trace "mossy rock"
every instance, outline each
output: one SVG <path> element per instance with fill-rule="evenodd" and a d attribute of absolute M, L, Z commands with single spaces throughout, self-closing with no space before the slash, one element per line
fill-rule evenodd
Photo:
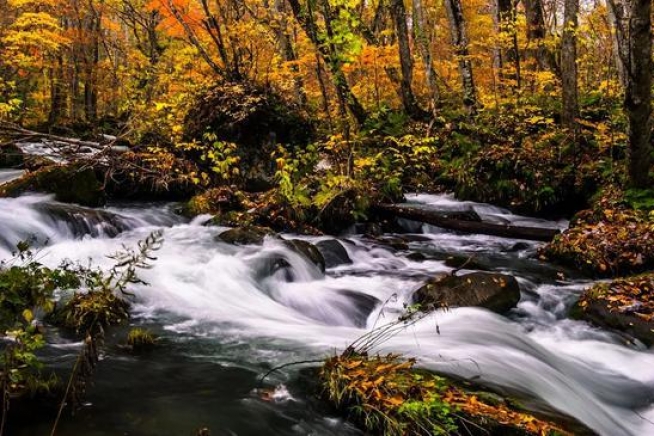
<path fill-rule="evenodd" d="M 360 355 L 355 352 L 348 352 L 342 355 L 326 360 L 319 373 L 324 394 L 329 403 L 369 434 L 408 435 L 438 434 L 483 436 L 536 436 L 573 435 L 567 428 L 568 421 L 563 419 L 561 424 L 537 417 L 532 413 L 515 408 L 510 401 L 489 392 L 482 392 L 476 387 L 467 386 L 452 379 L 415 368 L 415 360 L 407 360 L 395 355 L 379 356 Z M 593 433 L 575 425 L 575 434 L 584 435 Z"/>
<path fill-rule="evenodd" d="M 316 248 L 320 251 L 324 259 L 326 268 L 330 268 L 345 265 L 352 264 L 352 261 L 342 243 L 335 239 L 330 239 L 328 240 L 321 241 L 316 244 Z"/>
<path fill-rule="evenodd" d="M 18 146 L 14 145 L 7 145 L 0 147 L 0 168 L 17 168 L 21 167 L 24 163 L 25 158 L 24 153 Z"/>
<path fill-rule="evenodd" d="M 576 319 L 585 320 L 601 327 L 612 329 L 639 339 L 648 346 L 654 345 L 654 274 L 649 274 L 616 280 L 610 283 L 599 283 L 586 290 L 577 304 L 573 307 L 570 316 Z"/>
<path fill-rule="evenodd" d="M 517 280 L 511 276 L 499 274 L 479 272 L 459 276 L 445 275 L 430 280 L 417 290 L 413 296 L 413 301 L 418 304 L 425 310 L 431 310 L 446 307 L 463 307 L 468 306 L 483 307 L 498 313 L 504 313 L 515 307 L 520 300 L 520 289 Z"/>
<path fill-rule="evenodd" d="M 275 237 L 278 234 L 271 229 L 266 227 L 252 226 L 248 226 L 244 227 L 234 228 L 223 232 L 217 236 L 217 240 L 231 244 L 238 245 L 261 245 L 267 236 Z"/>
<path fill-rule="evenodd" d="M 54 193 L 57 201 L 68 203 L 73 203 L 89 207 L 98 207 L 103 205 L 106 200 L 102 186 L 93 169 L 74 166 L 57 165 L 42 168 L 36 171 L 26 174 L 20 178 L 0 186 L 0 197 L 16 197 L 28 192 L 35 192 Z"/>
<path fill-rule="evenodd" d="M 316 246 L 306 241 L 297 239 L 292 239 L 283 241 L 283 244 L 294 251 L 298 253 L 309 260 L 319 268 L 323 272 L 325 272 L 326 265 L 326 261 L 321 252 Z"/>
<path fill-rule="evenodd" d="M 212 214 L 216 215 L 234 211 L 242 210 L 244 197 L 242 193 L 235 190 L 229 187 L 218 187 L 206 191 L 191 198 L 182 208 L 182 213 L 186 216 L 192 217 L 204 214 Z"/>

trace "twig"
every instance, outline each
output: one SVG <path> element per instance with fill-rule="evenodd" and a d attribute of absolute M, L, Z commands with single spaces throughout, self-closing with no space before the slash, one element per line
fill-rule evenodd
<path fill-rule="evenodd" d="M 68 382 L 67 387 L 65 391 L 55 420 L 51 431 L 50 436 L 54 436 L 59 422 L 64 409 L 78 369 L 80 363 L 84 355 L 85 345 L 84 345 L 77 358 Z"/>
<path fill-rule="evenodd" d="M 323 363 L 325 359 L 320 359 L 318 360 L 309 360 L 292 362 L 280 365 L 273 368 L 267 372 L 260 378 L 258 383 L 258 387 L 261 388 L 265 379 L 271 374 L 277 371 L 288 367 L 311 363 Z"/>

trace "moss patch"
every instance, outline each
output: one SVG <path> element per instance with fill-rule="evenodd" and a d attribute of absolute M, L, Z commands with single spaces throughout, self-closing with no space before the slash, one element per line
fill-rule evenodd
<path fill-rule="evenodd" d="M 55 165 L 42 168 L 36 171 L 26 174 L 22 177 L 0 186 L 0 197 L 16 197 L 26 192 L 33 191 L 38 192 L 53 193 L 58 201 L 66 203 L 74 203 L 90 207 L 97 207 L 103 205 L 105 201 L 105 197 L 102 186 L 93 169 L 76 166 Z"/>
<path fill-rule="evenodd" d="M 445 378 L 415 369 L 415 360 L 406 360 L 394 355 L 372 357 L 351 353 L 329 359 L 324 364 L 320 374 L 325 393 L 330 402 L 361 427 L 372 434 L 391 435 L 455 435 L 462 434 L 521 435 L 561 435 L 570 434 L 557 426 L 528 414 L 514 410 L 496 396 L 489 397 L 464 390 Z"/>
<path fill-rule="evenodd" d="M 607 284 L 603 283 L 594 285 L 584 293 L 576 306 L 574 312 L 575 317 L 587 320 L 602 326 L 616 329 L 632 335 L 649 345 L 654 344 L 654 274 L 651 273 L 634 277 L 619 279 Z"/>
<path fill-rule="evenodd" d="M 650 215 L 623 207 L 600 209 L 595 211 L 586 211 L 577 215 L 570 228 L 543 249 L 541 253 L 549 260 L 577 268 L 594 277 L 614 277 L 641 273 L 654 268 L 654 223 Z"/>

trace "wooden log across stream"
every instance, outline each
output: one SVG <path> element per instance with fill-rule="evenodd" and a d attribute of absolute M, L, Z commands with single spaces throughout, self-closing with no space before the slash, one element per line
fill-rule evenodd
<path fill-rule="evenodd" d="M 464 232 L 519 239 L 549 242 L 557 235 L 560 234 L 560 230 L 551 228 L 516 226 L 508 224 L 501 224 L 469 219 L 456 212 L 450 213 L 437 210 L 430 210 L 420 206 L 385 204 L 380 204 L 376 206 L 377 211 L 384 215 L 407 219 L 437 226 L 446 229 Z"/>

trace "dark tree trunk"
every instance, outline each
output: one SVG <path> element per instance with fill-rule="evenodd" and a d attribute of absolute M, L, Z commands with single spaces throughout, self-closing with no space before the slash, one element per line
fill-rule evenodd
<path fill-rule="evenodd" d="M 433 57 L 430 45 L 430 38 L 428 30 L 427 18 L 426 18 L 422 0 L 413 0 L 413 25 L 416 44 L 420 52 L 431 97 L 431 109 L 434 115 L 440 103 L 440 93 L 437 81 L 437 74 L 433 65 Z"/>
<path fill-rule="evenodd" d="M 426 114 L 419 107 L 412 89 L 413 73 L 414 68 L 411 50 L 409 40 L 406 9 L 404 4 L 404 0 L 391 0 L 390 9 L 391 16 L 393 20 L 398 43 L 399 55 L 401 70 L 401 78 L 400 82 L 402 102 L 405 110 L 410 117 L 414 119 L 424 119 Z"/>
<path fill-rule="evenodd" d="M 511 87 L 519 89 L 521 85 L 520 64 L 518 49 L 516 27 L 516 7 L 513 0 L 495 0 L 494 21 L 498 32 L 502 37 L 499 41 L 510 40 L 508 46 L 498 47 L 495 51 L 495 65 L 500 73 L 500 77 L 509 80 L 513 82 Z M 507 73 L 507 69 L 512 67 L 513 71 Z"/>
<path fill-rule="evenodd" d="M 565 0 L 564 5 L 564 25 L 562 39 L 562 52 L 561 56 L 562 78 L 562 123 L 564 127 L 572 129 L 575 127 L 575 121 L 578 116 L 578 105 L 577 60 L 577 37 L 579 0 Z"/>
<path fill-rule="evenodd" d="M 58 123 L 60 119 L 66 115 L 66 104 L 67 100 L 64 71 L 63 60 L 61 56 L 58 56 L 56 65 L 50 70 L 51 82 L 51 104 L 48 119 L 48 124 L 52 126 Z"/>
<path fill-rule="evenodd" d="M 274 10 L 280 19 L 277 27 L 276 25 L 275 33 L 280 52 L 284 61 L 289 63 L 297 61 L 297 57 L 293 46 L 293 42 L 288 32 L 287 11 L 287 5 L 285 0 L 274 0 Z M 302 79 L 298 76 L 299 70 L 295 65 L 292 70 L 295 75 L 293 79 L 293 84 L 296 101 L 303 107 L 307 100 Z"/>
<path fill-rule="evenodd" d="M 543 5 L 542 0 L 522 0 L 524 5 L 527 24 L 526 34 L 529 45 L 528 53 L 535 58 L 537 66 L 539 70 L 549 70 L 554 72 L 557 76 L 561 76 L 558 68 L 554 54 L 545 46 L 545 39 L 547 35 L 543 11 Z"/>
<path fill-rule="evenodd" d="M 423 208 L 403 205 L 382 204 L 374 207 L 380 213 L 392 217 L 408 219 L 433 225 L 446 229 L 472 233 L 483 234 L 504 237 L 550 242 L 557 235 L 561 233 L 558 229 L 518 226 L 499 224 L 488 222 L 466 219 L 456 216 L 451 216 L 441 211 L 431 211 Z"/>
<path fill-rule="evenodd" d="M 629 55 L 628 84 L 625 95 L 625 106 L 629 120 L 629 141 L 630 147 L 629 170 L 630 180 L 633 187 L 643 189 L 652 187 L 652 179 L 650 175 L 653 161 L 652 132 L 652 41 L 651 18 L 651 0 L 632 0 L 629 24 Z"/>
<path fill-rule="evenodd" d="M 607 7 L 608 17 L 610 24 L 614 27 L 613 38 L 613 43 L 614 57 L 619 80 L 625 90 L 627 89 L 629 80 L 628 64 L 629 62 L 629 44 L 626 40 L 629 35 L 628 30 L 624 27 L 628 24 L 628 20 L 625 20 L 625 3 L 614 0 L 607 0 Z"/>
<path fill-rule="evenodd" d="M 463 101 L 465 106 L 470 114 L 475 113 L 478 105 L 477 97 L 473 73 L 472 63 L 469 57 L 468 40 L 465 20 L 462 9 L 461 0 L 444 0 L 450 28 L 452 40 L 459 67 L 463 90 Z"/>

